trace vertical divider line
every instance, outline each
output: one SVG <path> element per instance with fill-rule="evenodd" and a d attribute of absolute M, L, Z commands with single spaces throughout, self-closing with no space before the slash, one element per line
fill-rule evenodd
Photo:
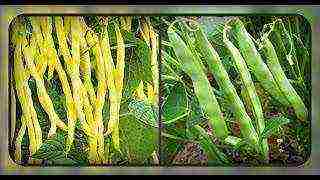
<path fill-rule="evenodd" d="M 160 30 L 158 38 L 158 56 L 157 54 L 158 65 L 159 79 L 158 77 L 159 82 L 158 93 L 158 148 L 159 158 L 159 162 L 158 166 L 163 166 L 163 160 L 162 145 L 162 141 L 161 137 L 163 128 L 162 125 L 162 115 L 161 111 L 162 103 L 162 93 L 161 89 L 162 85 L 161 75 L 162 75 L 161 71 L 162 59 L 162 42 L 161 44 L 162 38 L 162 32 L 166 30 L 164 30 L 160 29 Z"/>

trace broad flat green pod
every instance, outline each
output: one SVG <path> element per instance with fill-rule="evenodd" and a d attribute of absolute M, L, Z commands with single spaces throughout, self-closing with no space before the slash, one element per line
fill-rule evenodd
<path fill-rule="evenodd" d="M 172 45 L 176 55 L 181 63 L 183 71 L 191 78 L 193 83 L 194 91 L 198 99 L 200 105 L 206 113 L 209 119 L 209 121 L 214 130 L 216 136 L 222 140 L 228 135 L 228 130 L 220 109 L 219 105 L 213 92 L 209 82 L 200 64 L 201 60 L 197 55 L 192 54 L 191 50 L 187 46 L 180 36 L 176 33 L 169 27 L 168 32 L 168 36 Z"/>
<path fill-rule="evenodd" d="M 264 89 L 275 99 L 283 105 L 287 106 L 290 104 L 289 103 L 278 87 L 274 78 L 272 74 L 265 63 L 263 61 L 260 54 L 259 53 L 256 48 L 253 41 L 248 33 L 245 28 L 243 23 L 237 18 L 230 22 L 230 23 L 233 33 L 234 31 L 236 41 L 239 47 L 241 54 L 246 62 L 247 65 L 251 71 L 257 79 L 261 84 Z"/>
<path fill-rule="evenodd" d="M 254 112 L 255 122 L 255 126 L 257 131 L 259 135 L 262 133 L 265 128 L 265 123 L 263 115 L 263 112 L 259 97 L 258 96 L 256 92 L 255 87 L 248 69 L 246 65 L 245 61 L 240 52 L 232 43 L 227 37 L 226 34 L 226 27 L 225 27 L 223 35 L 223 40 L 231 55 L 234 62 L 236 68 L 240 75 L 241 80 L 244 85 L 244 92 L 248 97 L 249 107 L 251 107 L 253 114 Z M 264 139 L 260 145 L 260 151 L 267 160 L 268 156 L 268 152 L 269 150 L 267 140 L 268 139 Z"/>
<path fill-rule="evenodd" d="M 285 74 L 280 64 L 275 50 L 272 44 L 269 39 L 266 37 L 262 39 L 262 48 L 263 54 L 266 58 L 267 64 L 277 83 L 280 89 L 286 97 L 294 109 L 297 116 L 300 120 L 305 121 L 307 117 L 308 113 L 306 108 L 302 100 L 290 83 Z"/>
<path fill-rule="evenodd" d="M 214 49 L 206 37 L 200 26 L 196 32 L 195 30 L 196 40 L 196 44 L 203 57 L 204 57 L 208 65 L 210 70 L 218 84 L 220 88 L 224 93 L 226 97 L 231 105 L 233 112 L 240 123 L 242 136 L 249 139 L 253 146 L 258 146 L 258 135 L 254 128 L 250 118 L 247 113 L 243 103 L 237 93 L 235 88 L 232 83 L 227 72 L 224 67 L 217 52 Z"/>

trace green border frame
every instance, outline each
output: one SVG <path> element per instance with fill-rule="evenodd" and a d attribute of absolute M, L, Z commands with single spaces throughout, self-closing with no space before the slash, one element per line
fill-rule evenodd
<path fill-rule="evenodd" d="M 52 5 L 36 5 L 10 6 L 0 6 L 1 20 L 1 28 L 0 32 L 1 44 L 0 98 L 0 102 L 3 102 L 0 108 L 0 138 L 1 142 L 0 151 L 0 174 L 203 174 L 207 175 L 218 174 L 320 174 L 320 126 L 319 117 L 320 113 L 319 109 L 320 105 L 320 51 L 318 50 L 320 46 L 320 6 L 259 5 L 208 5 L 204 6 L 200 5 L 122 5 L 80 5 L 76 6 Z M 9 114 L 9 102 L 8 85 L 9 81 L 8 72 L 8 31 L 11 20 L 19 14 L 101 14 L 124 15 L 221 15 L 248 15 L 257 14 L 272 15 L 276 14 L 278 15 L 299 14 L 305 17 L 309 21 L 312 31 L 312 115 L 312 146 L 310 160 L 302 167 L 263 167 L 259 168 L 253 167 L 162 167 L 158 166 L 148 167 L 49 167 L 38 167 L 30 166 L 26 167 L 15 164 L 9 157 L 8 144 L 9 126 L 8 122 Z"/>

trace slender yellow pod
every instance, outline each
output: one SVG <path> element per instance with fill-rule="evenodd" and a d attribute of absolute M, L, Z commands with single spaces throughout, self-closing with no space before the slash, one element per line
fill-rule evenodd
<path fill-rule="evenodd" d="M 135 92 L 136 96 L 136 99 L 140 100 L 144 100 L 148 98 L 145 96 L 144 89 L 144 84 L 142 80 L 141 80 L 138 87 L 137 88 Z"/>
<path fill-rule="evenodd" d="M 28 79 L 29 75 L 23 66 L 22 57 L 21 44 L 23 40 L 23 36 L 16 35 L 14 42 L 16 44 L 14 54 L 14 75 L 17 95 L 22 108 L 22 117 L 21 121 L 24 121 L 28 129 L 29 143 L 29 149 L 31 154 L 35 153 L 41 145 L 42 141 L 42 134 L 40 126 L 37 119 L 37 115 L 34 108 L 33 104 L 30 90 L 28 86 Z M 18 25 L 18 33 L 21 29 L 21 25 Z M 19 140 L 18 141 L 18 147 L 19 145 Z"/>
<path fill-rule="evenodd" d="M 125 17 L 120 17 L 121 27 L 125 30 L 129 32 L 131 31 L 132 17 L 133 16 L 123 16 Z"/>
<path fill-rule="evenodd" d="M 49 65 L 49 74 L 52 74 L 55 69 L 57 73 L 66 99 L 66 105 L 68 121 L 68 127 L 72 127 L 67 129 L 68 133 L 68 136 L 66 145 L 66 149 L 67 153 L 69 151 L 74 138 L 73 139 L 74 133 L 74 127 L 76 120 L 77 117 L 73 99 L 70 87 L 68 81 L 66 73 L 64 70 L 62 65 L 57 54 L 58 54 L 54 46 L 54 44 L 52 36 L 52 25 L 48 18 L 49 17 L 40 17 L 41 21 L 40 24 L 46 45 L 46 54 L 48 59 Z M 61 128 L 66 129 L 64 123 L 59 122 L 58 121 L 57 126 Z"/>
<path fill-rule="evenodd" d="M 158 106 L 159 82 L 159 70 L 157 57 L 158 55 L 158 36 L 156 33 L 148 20 L 141 20 L 141 25 L 142 29 L 141 31 L 144 39 L 150 48 L 151 49 L 150 58 L 152 75 L 153 83 L 153 90 L 155 94 L 155 97 L 152 103 L 156 108 Z"/>
<path fill-rule="evenodd" d="M 30 106 L 30 104 L 32 105 L 33 104 L 32 101 L 31 91 L 28 86 L 26 83 L 24 86 L 24 90 L 26 98 L 27 103 L 29 107 L 29 110 L 25 112 L 31 115 L 25 115 L 28 116 L 30 119 L 30 123 L 29 121 L 27 125 L 28 129 L 28 133 L 30 129 L 34 135 L 30 135 L 35 137 L 35 146 L 31 153 L 32 154 L 34 154 L 40 147 L 42 143 L 42 133 L 40 125 L 38 121 L 37 114 L 33 106 Z"/>
<path fill-rule="evenodd" d="M 59 49 L 62 55 L 67 62 L 71 61 L 71 55 L 68 49 L 66 34 L 67 36 L 67 33 L 65 33 L 65 29 L 67 29 L 63 26 L 63 22 L 62 17 L 56 16 L 55 18 L 54 16 L 55 27 L 58 39 L 59 47 Z M 67 69 L 68 70 L 70 71 L 71 70 Z"/>
<path fill-rule="evenodd" d="M 141 31 L 140 31 L 142 35 L 142 36 L 149 46 L 150 42 L 150 30 L 148 24 L 145 19 L 141 18 L 140 21 L 140 25 Z"/>
<path fill-rule="evenodd" d="M 109 38 L 107 33 L 105 33 L 102 37 L 100 41 L 100 46 L 102 51 L 102 55 L 105 63 L 104 62 L 106 74 L 107 79 L 107 83 L 109 91 L 109 95 L 113 96 L 113 95 L 117 94 L 115 92 L 115 86 L 114 81 L 113 72 L 115 68 L 113 63 L 113 59 L 111 53 L 110 47 Z M 106 24 L 105 32 L 107 32 L 107 28 L 108 25 Z"/>
<path fill-rule="evenodd" d="M 117 40 L 117 63 L 116 67 L 117 73 L 116 77 L 115 82 L 117 89 L 118 93 L 119 92 L 121 96 L 122 95 L 123 81 L 124 76 L 125 58 L 125 46 L 123 38 L 119 28 L 115 23 L 115 28 Z"/>
<path fill-rule="evenodd" d="M 107 87 L 109 91 L 110 107 L 110 118 L 108 123 L 107 132 L 105 133 L 109 134 L 112 133 L 112 138 L 114 147 L 118 150 L 119 148 L 119 134 L 117 133 L 118 129 L 117 124 L 119 116 L 118 99 L 118 95 L 114 81 L 114 76 L 115 68 L 114 66 L 110 48 L 109 38 L 107 33 L 104 33 L 99 42 L 99 43 L 101 50 L 101 54 L 104 62 L 106 82 L 107 82 Z M 104 31 L 107 32 L 108 23 L 107 18 L 106 18 Z M 102 141 L 102 137 L 100 137 L 100 141 Z M 102 153 L 102 149 L 101 148 L 100 153 Z M 106 161 L 105 159 L 104 162 Z"/>
<path fill-rule="evenodd" d="M 84 28 L 82 24 L 81 25 L 81 29 L 78 30 L 82 33 L 80 33 L 80 38 L 82 43 L 80 45 L 80 51 L 84 52 L 85 53 L 81 54 L 80 61 L 80 70 L 81 70 L 84 81 L 84 85 L 88 92 L 90 101 L 94 109 L 95 107 L 95 93 L 91 79 L 91 72 L 90 55 L 88 50 L 88 46 L 85 39 L 83 29 Z"/>
<path fill-rule="evenodd" d="M 67 36 L 70 32 L 71 30 L 71 17 L 65 16 L 67 17 L 64 17 L 63 21 L 63 25 L 65 28 L 64 27 L 64 32 Z"/>
<path fill-rule="evenodd" d="M 80 23 L 78 19 L 78 17 L 69 17 L 71 20 L 71 27 L 72 27 L 70 32 L 71 34 L 71 42 L 72 40 L 71 47 L 71 52 L 72 58 L 75 64 L 73 64 L 75 67 L 77 71 L 79 71 L 80 59 L 80 32 L 79 32 L 81 28 Z"/>
<path fill-rule="evenodd" d="M 102 37 L 99 42 L 101 49 L 103 59 L 104 63 L 106 76 L 107 84 L 109 91 L 109 96 L 114 96 L 116 95 L 115 90 L 115 86 L 114 81 L 113 72 L 115 68 L 113 64 L 113 61 L 110 48 L 109 38 L 107 33 L 106 33 L 102 36 Z M 107 32 L 107 24 L 105 30 Z"/>
<path fill-rule="evenodd" d="M 28 107 L 31 109 L 29 111 L 31 119 L 33 125 L 36 138 L 37 145 L 37 149 L 40 148 L 40 147 L 42 143 L 42 133 L 40 125 L 38 121 L 37 114 L 35 110 L 32 104 L 33 104 L 32 96 L 30 88 L 28 86 L 27 82 L 24 83 L 24 88 L 25 94 L 27 98 L 27 103 L 31 105 L 32 105 L 32 106 Z"/>
<path fill-rule="evenodd" d="M 119 114 L 122 95 L 123 81 L 124 76 L 125 58 L 125 48 L 123 39 L 120 31 L 118 26 L 115 23 L 115 28 L 117 40 L 117 55 L 116 68 L 115 70 L 110 61 L 109 63 L 108 61 L 106 71 L 107 69 L 107 74 L 110 74 L 113 78 L 111 82 L 109 80 L 108 85 L 109 89 L 110 107 L 110 119 L 108 123 L 108 127 L 107 134 L 110 133 L 112 134 L 113 146 L 114 144 L 115 149 L 120 150 L 119 133 Z M 109 54 L 110 50 L 110 46 L 108 46 L 109 51 L 108 54 L 111 57 L 111 53 Z M 108 43 L 108 40 L 103 41 Z M 110 57 L 109 60 L 112 60 Z M 109 71 L 112 70 L 111 72 Z M 109 79 L 109 75 L 108 78 Z"/>
<path fill-rule="evenodd" d="M 28 88 L 25 83 L 19 82 L 19 73 L 23 74 L 23 71 L 17 71 L 18 69 L 16 65 L 15 67 L 16 70 L 15 73 L 16 90 L 18 97 L 18 99 L 21 105 L 22 111 L 22 116 L 21 121 L 26 121 L 26 125 L 28 129 L 29 145 L 29 149 L 31 154 L 32 154 L 36 152 L 38 148 L 37 136 L 35 130 L 35 126 L 34 128 L 33 122 L 30 111 L 31 107 L 29 103 L 28 105 L 27 95 L 25 92 L 26 88 Z M 17 142 L 19 142 L 18 139 Z M 33 109 L 33 104 L 32 107 Z"/>
<path fill-rule="evenodd" d="M 118 127 L 119 123 L 119 114 L 120 106 L 122 95 L 123 82 L 125 62 L 125 48 L 123 39 L 118 26 L 115 23 L 115 28 L 117 39 L 117 52 L 116 67 L 114 67 L 110 49 L 109 38 L 107 33 L 103 35 L 100 41 L 100 45 L 102 52 L 103 57 L 105 64 L 105 68 L 109 93 L 110 105 L 110 118 L 108 124 L 107 130 L 107 134 L 112 134 L 112 139 L 115 149 L 120 150 L 119 135 L 119 131 Z M 104 31 L 107 32 L 107 25 L 106 23 Z"/>
<path fill-rule="evenodd" d="M 24 41 L 24 45 L 25 43 L 24 49 L 27 49 L 27 51 L 24 50 L 24 54 L 26 62 L 28 66 L 28 71 L 29 69 L 30 73 L 34 78 L 38 87 L 37 89 L 37 93 L 39 100 L 42 100 L 40 102 L 51 119 L 52 123 L 56 123 L 54 125 L 62 129 L 62 130 L 66 130 L 67 129 L 63 121 L 61 121 L 55 112 L 53 106 L 52 102 L 49 96 L 46 91 L 43 78 L 38 72 L 33 62 L 36 57 L 34 53 L 36 52 L 36 43 L 35 39 L 31 38 L 30 43 L 30 45 L 26 45 L 27 43 L 25 39 Z M 49 131 L 49 137 L 53 135 L 55 131 L 56 127 L 52 127 L 51 131 Z"/>
<path fill-rule="evenodd" d="M 154 87 L 153 87 L 155 95 L 154 103 L 152 103 L 156 106 L 154 107 L 158 107 L 159 100 L 159 72 L 158 57 L 157 59 L 158 53 L 158 36 L 153 29 L 151 25 L 150 27 L 150 31 L 151 49 L 151 56 L 150 61 L 151 59 L 151 64 L 153 79 L 153 83 Z"/>
<path fill-rule="evenodd" d="M 147 83 L 147 98 L 150 104 L 155 104 L 156 100 L 157 102 L 156 97 L 157 99 L 156 93 L 153 86 L 151 84 Z"/>
<path fill-rule="evenodd" d="M 31 48 L 33 48 L 34 47 L 24 46 L 23 51 L 26 63 L 31 74 L 35 80 L 37 85 L 37 93 L 39 100 L 39 101 L 48 115 L 51 123 L 50 129 L 48 135 L 50 137 L 56 133 L 56 126 L 58 121 L 61 121 L 58 116 L 55 112 L 52 102 L 48 94 L 47 94 L 45 86 L 43 80 L 40 76 L 36 70 L 34 63 L 33 64 L 32 52 Z"/>
<path fill-rule="evenodd" d="M 53 74 L 55 67 L 56 61 L 55 57 L 57 53 L 53 45 L 53 48 L 52 45 L 50 38 L 52 37 L 52 28 L 51 23 L 48 16 L 41 16 L 39 17 L 40 23 L 40 25 L 44 39 L 44 48 L 45 52 L 44 53 L 46 54 L 48 63 L 48 77 L 49 81 L 53 76 Z"/>
<path fill-rule="evenodd" d="M 80 88 L 81 92 L 80 93 L 80 97 L 82 100 L 82 104 L 84 111 L 89 130 L 91 134 L 89 137 L 89 160 L 91 164 L 94 164 L 103 162 L 98 154 L 100 153 L 104 154 L 103 150 L 104 150 L 101 146 L 103 147 L 104 143 L 100 144 L 101 142 L 100 138 L 103 134 L 103 130 L 101 130 L 102 119 L 102 107 L 98 110 L 99 112 L 101 108 L 101 118 L 97 120 L 94 114 L 94 109 L 91 107 L 96 106 L 96 98 L 94 90 L 91 81 L 90 57 L 87 51 L 87 53 L 82 62 L 83 62 L 84 66 L 84 70 L 85 82 Z M 80 41 L 84 41 L 83 23 L 81 25 L 81 19 L 77 17 L 73 17 L 71 20 L 71 47 L 72 57 L 74 60 L 75 64 L 73 68 L 76 72 L 75 76 L 79 77 L 80 55 L 80 50 L 81 48 Z M 82 48 L 87 50 L 87 47 Z M 101 92 L 98 93 L 101 94 Z"/>
<path fill-rule="evenodd" d="M 54 17 L 55 22 L 55 26 L 58 38 L 59 45 L 59 49 L 67 65 L 67 72 L 71 80 L 72 86 L 73 95 L 73 99 L 75 104 L 75 108 L 77 113 L 77 115 L 84 129 L 86 134 L 91 134 L 90 129 L 86 121 L 84 112 L 82 110 L 82 102 L 80 97 L 82 90 L 81 91 L 82 85 L 82 83 L 79 76 L 77 76 L 77 74 L 73 60 L 69 51 L 68 48 L 65 31 L 63 24 L 62 18 L 57 16 L 58 17 Z"/>
<path fill-rule="evenodd" d="M 45 40 L 43 39 L 43 35 L 41 30 L 40 21 L 39 17 L 36 16 L 31 18 L 30 19 L 32 27 L 32 35 L 37 44 L 36 48 L 34 48 L 40 51 L 39 56 L 39 58 L 36 58 L 35 61 L 36 67 L 39 74 L 43 76 L 47 67 L 48 63 L 46 56 L 47 51 L 45 45 Z"/>
<path fill-rule="evenodd" d="M 84 85 L 82 83 L 80 79 L 79 68 L 80 70 L 80 50 L 81 30 L 81 26 L 79 17 L 69 17 L 71 20 L 71 25 L 72 27 L 70 33 L 71 31 L 71 52 L 73 61 L 71 62 L 75 64 L 71 64 L 76 77 L 79 84 L 81 84 L 80 89 L 80 98 L 82 99 L 84 112 L 87 120 L 87 122 L 92 123 L 93 121 L 92 107 L 90 103 L 89 104 L 89 99 L 87 93 L 88 92 Z"/>
<path fill-rule="evenodd" d="M 95 138 L 91 137 L 88 138 L 89 143 L 88 147 L 89 145 L 89 149 L 88 158 L 90 164 L 95 165 L 97 161 L 98 157 L 97 150 L 97 141 L 95 141 Z"/>
<path fill-rule="evenodd" d="M 92 47 L 92 51 L 94 56 L 97 63 L 98 64 L 102 64 L 101 66 L 97 66 L 96 73 L 96 74 L 98 81 L 97 93 L 95 101 L 95 109 L 94 113 L 95 121 L 94 128 L 97 134 L 97 141 L 98 147 L 97 149 L 99 158 L 101 162 L 105 162 L 104 149 L 104 139 L 103 135 L 104 129 L 102 113 L 103 106 L 105 101 L 105 97 L 107 89 L 106 81 L 106 77 L 105 66 L 103 66 L 104 62 L 104 60 L 102 54 L 101 49 L 98 42 L 98 37 L 96 36 L 90 31 L 87 36 L 88 44 Z"/>

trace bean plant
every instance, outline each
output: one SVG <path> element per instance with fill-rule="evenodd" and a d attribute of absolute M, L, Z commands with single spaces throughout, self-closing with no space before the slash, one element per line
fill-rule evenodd
<path fill-rule="evenodd" d="M 150 18 L 146 17 L 77 16 L 19 16 L 12 22 L 10 44 L 14 55 L 11 59 L 13 67 L 13 91 L 16 96 L 16 119 L 14 119 L 16 127 L 12 131 L 18 130 L 11 142 L 11 158 L 16 162 L 23 165 L 69 165 L 78 166 L 101 165 L 149 165 L 158 164 L 157 139 L 157 127 L 146 125 L 134 112 L 138 111 L 135 102 L 140 100 L 144 105 L 138 110 L 144 113 L 149 111 L 157 113 L 159 79 L 158 74 L 158 33 L 152 26 Z M 156 116 L 152 119 L 145 122 L 157 123 Z M 142 77 L 139 69 L 145 73 Z"/>
<path fill-rule="evenodd" d="M 162 153 L 167 165 L 198 165 L 233 166 L 240 165 L 245 166 L 302 165 L 308 158 L 310 152 L 308 148 L 298 152 L 289 148 L 291 142 L 295 142 L 305 147 L 310 146 L 310 141 L 302 143 L 301 139 L 303 134 L 310 139 L 310 132 L 307 127 L 310 122 L 310 106 L 306 105 L 310 88 L 307 84 L 310 79 L 302 78 L 308 76 L 296 70 L 306 69 L 294 61 L 307 63 L 311 61 L 297 49 L 293 49 L 295 44 L 299 44 L 306 51 L 305 45 L 301 41 L 294 43 L 293 37 L 302 37 L 307 38 L 307 34 L 289 33 L 285 28 L 293 28 L 284 23 L 300 17 L 266 17 L 263 24 L 259 24 L 261 32 L 252 32 L 258 28 L 251 28 L 256 17 L 179 17 L 172 19 L 165 17 L 161 18 L 167 27 L 167 32 L 162 41 L 163 47 L 162 51 L 163 57 L 162 70 L 163 84 L 162 91 L 164 95 L 163 107 L 161 112 L 163 122 L 172 122 L 165 125 L 162 135 L 163 144 Z M 170 114 L 170 109 L 177 105 L 181 106 L 176 116 Z M 287 62 L 282 62 L 278 59 L 293 60 L 289 70 L 282 70 L 287 68 Z M 191 143 L 199 146 L 200 152 L 191 149 L 187 150 Z M 290 156 L 301 156 L 300 161 L 294 161 Z M 282 51 L 275 48 L 279 43 L 283 47 Z M 187 113 L 183 118 L 177 119 L 182 112 Z M 197 158 L 188 157 L 197 152 Z M 296 130 L 305 128 L 302 134 Z M 296 78 L 292 78 L 291 74 L 297 74 Z M 293 82 L 298 80 L 301 85 Z M 298 60 L 296 52 L 300 54 Z M 281 147 L 284 143 L 285 149 Z M 296 155 L 291 151 L 295 151 Z"/>

